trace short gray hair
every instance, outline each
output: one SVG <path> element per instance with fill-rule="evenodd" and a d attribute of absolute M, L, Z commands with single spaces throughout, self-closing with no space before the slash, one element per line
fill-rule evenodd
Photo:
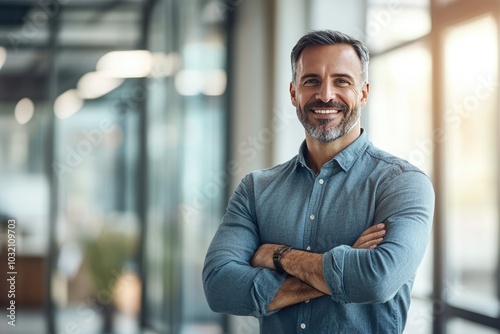
<path fill-rule="evenodd" d="M 324 45 L 347 44 L 352 46 L 360 59 L 362 71 L 362 78 L 364 82 L 368 82 L 369 50 L 363 42 L 353 38 L 348 35 L 338 31 L 328 30 L 315 30 L 317 31 L 312 31 L 302 36 L 292 50 L 291 55 L 292 81 L 295 84 L 296 66 L 301 54 L 306 47 L 312 45 Z"/>

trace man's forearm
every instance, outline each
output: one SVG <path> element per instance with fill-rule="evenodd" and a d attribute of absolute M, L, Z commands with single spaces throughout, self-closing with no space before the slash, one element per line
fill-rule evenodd
<path fill-rule="evenodd" d="M 318 290 L 327 295 L 332 295 L 325 281 L 323 274 L 323 266 L 322 259 L 323 255 L 318 253 L 313 253 L 294 249 L 286 254 L 282 259 L 281 262 L 283 269 L 289 274 L 301 280 L 317 290 Z"/>
<path fill-rule="evenodd" d="M 267 311 L 269 312 L 302 302 L 308 301 L 308 300 L 324 296 L 324 293 L 312 287 L 301 280 L 293 276 L 289 276 L 284 282 L 274 297 L 272 301 L 269 305 Z"/>
<path fill-rule="evenodd" d="M 284 270 L 289 274 L 300 279 L 311 286 L 327 295 L 331 295 L 332 294 L 325 281 L 323 267 L 323 254 L 319 253 L 313 253 L 296 249 L 293 249 L 281 258 L 281 264 Z M 385 234 L 385 224 L 377 224 L 365 230 L 357 240 L 352 248 L 367 249 L 373 249 L 382 241 Z"/>
<path fill-rule="evenodd" d="M 273 310 L 324 295 L 332 295 L 328 287 L 324 278 L 323 269 L 323 254 L 314 253 L 293 249 L 281 257 L 281 264 L 284 270 L 291 276 L 285 281 L 287 285 L 280 288 L 273 301 L 269 306 L 269 310 Z M 382 242 L 385 232 L 385 224 L 377 224 L 365 230 L 352 247 L 356 249 L 372 249 Z M 275 250 L 284 246 L 277 244 L 262 244 L 254 254 L 250 264 L 254 267 L 262 267 L 276 270 L 273 261 L 273 254 Z M 294 296 L 288 296 L 289 291 L 296 291 L 296 299 L 291 298 Z M 311 293 L 311 298 L 307 293 Z"/>
<path fill-rule="evenodd" d="M 331 295 L 323 276 L 322 254 L 293 249 L 281 257 L 281 263 L 284 270 L 289 274 L 305 282 L 305 283 L 327 295 Z M 282 245 L 272 244 L 262 244 L 252 259 L 252 266 L 257 267 L 262 267 L 275 270 L 276 269 L 273 262 L 273 254 L 276 249 L 283 246 Z"/>

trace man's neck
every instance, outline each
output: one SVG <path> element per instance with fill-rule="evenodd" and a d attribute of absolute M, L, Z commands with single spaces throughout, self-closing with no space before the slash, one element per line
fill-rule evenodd
<path fill-rule="evenodd" d="M 339 153 L 356 140 L 360 136 L 361 132 L 360 126 L 358 124 L 346 134 L 332 142 L 326 143 L 319 142 L 306 133 L 307 155 L 306 159 L 308 167 L 312 169 L 316 173 L 318 174 L 324 164 L 332 159 Z"/>

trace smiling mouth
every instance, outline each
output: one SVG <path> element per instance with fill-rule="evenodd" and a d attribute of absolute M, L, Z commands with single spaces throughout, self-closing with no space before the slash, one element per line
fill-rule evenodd
<path fill-rule="evenodd" d="M 316 109 L 311 111 L 317 114 L 337 114 L 342 111 L 339 110 L 331 109 Z"/>

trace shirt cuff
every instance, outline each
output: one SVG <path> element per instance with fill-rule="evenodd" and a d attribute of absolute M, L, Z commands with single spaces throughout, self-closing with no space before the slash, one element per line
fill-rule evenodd
<path fill-rule="evenodd" d="M 274 298 L 279 289 L 282 285 L 287 277 L 287 273 L 280 273 L 274 270 L 263 268 L 258 272 L 253 282 L 252 293 L 255 311 L 253 315 L 258 318 L 271 315 L 277 312 L 278 310 L 268 312 L 267 308 Z"/>
<path fill-rule="evenodd" d="M 327 285 L 331 293 L 332 299 L 340 303 L 348 303 L 346 296 L 344 282 L 344 264 L 345 252 L 351 247 L 344 245 L 336 247 L 335 248 L 323 254 L 323 274 Z"/>

